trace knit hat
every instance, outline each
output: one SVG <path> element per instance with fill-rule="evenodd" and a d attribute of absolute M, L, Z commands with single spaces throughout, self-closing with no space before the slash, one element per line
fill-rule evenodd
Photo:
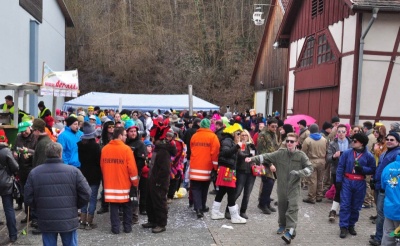
<path fill-rule="evenodd" d="M 4 129 L 0 129 L 0 142 L 8 143 L 8 140 L 6 135 Z"/>
<path fill-rule="evenodd" d="M 39 107 L 45 108 L 44 102 L 42 101 L 41 100 L 38 104 L 38 108 Z"/>
<path fill-rule="evenodd" d="M 76 110 L 72 107 L 70 107 L 66 110 L 70 113 L 72 113 Z"/>
<path fill-rule="evenodd" d="M 89 121 L 90 119 L 97 120 L 95 115 L 90 115 L 89 117 Z"/>
<path fill-rule="evenodd" d="M 223 132 L 226 133 L 232 134 L 237 131 L 243 131 L 242 126 L 240 124 L 236 123 L 231 126 L 224 129 Z"/>
<path fill-rule="evenodd" d="M 27 128 L 31 126 L 32 124 L 32 123 L 28 121 L 29 122 L 22 122 L 18 124 L 18 132 L 23 132 L 27 130 Z"/>
<path fill-rule="evenodd" d="M 363 144 L 363 146 L 366 146 L 367 145 L 369 140 L 367 136 L 363 133 L 357 133 L 353 135 L 353 141 L 354 139 L 356 140 Z"/>
<path fill-rule="evenodd" d="M 169 129 L 167 133 L 166 132 L 166 136 L 172 137 L 173 138 L 175 134 L 174 133 L 173 129 Z"/>
<path fill-rule="evenodd" d="M 66 121 L 66 125 L 69 127 L 70 126 L 75 122 L 79 120 L 75 117 L 71 116 L 69 117 L 64 121 Z"/>
<path fill-rule="evenodd" d="M 392 136 L 397 140 L 395 141 L 400 142 L 400 135 L 396 132 L 389 132 L 391 133 L 387 134 L 386 138 L 388 136 Z"/>
<path fill-rule="evenodd" d="M 153 145 L 151 141 L 149 140 L 144 140 L 145 147 L 146 146 L 150 146 L 148 145 L 152 146 Z"/>
<path fill-rule="evenodd" d="M 311 124 L 309 128 L 310 132 L 311 133 L 317 133 L 319 130 L 319 128 L 317 124 L 312 124 L 312 126 Z"/>
<path fill-rule="evenodd" d="M 338 116 L 334 116 L 331 121 L 332 125 L 334 123 L 340 122 L 340 120 Z"/>
<path fill-rule="evenodd" d="M 88 111 L 93 111 L 94 109 L 94 107 L 93 106 L 89 106 L 88 109 Z"/>
<path fill-rule="evenodd" d="M 135 126 L 135 122 L 131 119 L 130 119 L 126 121 L 125 122 L 124 128 L 127 130 L 131 129 L 130 128 Z"/>
<path fill-rule="evenodd" d="M 305 127 L 307 126 L 307 124 L 305 120 L 303 119 L 297 122 L 297 124 L 299 124 Z"/>
<path fill-rule="evenodd" d="M 97 136 L 97 132 L 94 127 L 93 125 L 92 125 L 88 122 L 84 122 L 83 129 L 83 136 L 82 134 L 81 139 L 93 139 Z"/>
<path fill-rule="evenodd" d="M 333 125 L 330 123 L 326 121 L 325 121 L 322 128 L 324 130 L 331 128 L 333 128 Z"/>
<path fill-rule="evenodd" d="M 392 129 L 395 131 L 400 131 L 400 123 L 396 122 L 393 123 L 389 125 L 394 128 Z"/>
<path fill-rule="evenodd" d="M 200 127 L 203 128 L 210 128 L 211 123 L 209 119 L 206 118 L 200 121 Z"/>
<path fill-rule="evenodd" d="M 35 119 L 34 119 L 32 126 L 32 129 L 35 130 L 39 130 L 40 132 L 44 132 L 45 130 L 46 123 L 41 119 L 39 118 Z"/>

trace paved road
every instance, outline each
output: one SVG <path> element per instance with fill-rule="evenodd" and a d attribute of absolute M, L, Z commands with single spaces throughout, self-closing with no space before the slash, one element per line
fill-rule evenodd
<path fill-rule="evenodd" d="M 187 207 L 188 203 L 187 198 L 175 199 L 170 207 L 167 231 L 160 234 L 154 234 L 148 229 L 144 229 L 139 225 L 134 225 L 132 233 L 126 234 L 122 232 L 118 235 L 113 235 L 110 230 L 109 213 L 102 215 L 95 215 L 95 221 L 100 227 L 91 231 L 79 230 L 79 245 L 140 245 L 185 246 L 189 245 L 204 246 L 222 245 L 226 246 L 235 245 L 286 245 L 279 235 L 275 233 L 278 227 L 277 220 L 277 214 L 263 215 L 257 207 L 257 198 L 259 190 L 260 179 L 257 179 L 250 200 L 248 212 L 249 219 L 246 225 L 233 225 L 227 220 L 211 220 L 209 212 L 203 219 L 197 219 L 195 213 Z M 369 235 L 374 232 L 374 225 L 369 220 L 369 216 L 375 214 L 375 209 L 362 209 L 356 228 L 358 235 L 354 236 L 349 235 L 346 239 L 339 239 L 339 228 L 337 222 L 333 224 L 328 222 L 328 214 L 332 203 L 325 200 L 314 205 L 304 203 L 300 201 L 299 222 L 296 236 L 291 245 L 313 246 L 328 245 L 368 245 Z M 26 235 L 19 235 L 19 240 L 12 245 L 41 245 L 41 236 L 36 236 L 29 233 Z M 6 226 L 1 226 L 0 231 L 0 245 L 7 245 L 8 239 Z M 18 222 L 25 216 L 21 211 L 17 215 L 17 225 L 20 232 L 25 227 Z M 0 209 L 0 220 L 5 221 L 4 214 L 1 204 Z M 214 196 L 209 195 L 207 205 L 211 207 Z M 140 215 L 140 223 L 144 223 L 148 217 Z M 222 228 L 223 225 L 232 226 L 233 230 Z M 222 208 L 227 205 L 225 197 Z M 302 191 L 302 195 L 306 198 L 306 191 Z M 275 190 L 272 196 L 276 198 Z"/>

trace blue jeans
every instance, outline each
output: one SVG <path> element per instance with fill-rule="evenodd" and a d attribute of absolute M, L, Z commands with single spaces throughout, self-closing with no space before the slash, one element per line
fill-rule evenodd
<path fill-rule="evenodd" d="M 266 206 L 270 206 L 271 201 L 271 197 L 270 197 L 272 192 L 275 180 L 270 178 L 268 178 L 265 176 L 261 176 L 262 180 L 262 189 L 261 193 L 259 197 L 259 205 L 263 207 Z"/>
<path fill-rule="evenodd" d="M 237 179 L 236 184 L 236 188 L 235 201 L 238 199 L 241 194 L 242 190 L 244 193 L 243 192 L 242 202 L 240 208 L 240 212 L 245 213 L 247 209 L 248 204 L 250 195 L 252 191 L 255 181 L 256 177 L 251 174 L 253 173 L 249 173 L 237 172 L 237 176 L 236 177 Z"/>
<path fill-rule="evenodd" d="M 385 193 L 383 193 L 379 191 L 379 192 L 377 195 L 376 203 L 377 209 L 376 207 L 377 212 L 376 227 L 375 240 L 381 242 L 383 235 L 383 226 L 385 218 L 383 210 L 384 205 Z"/>
<path fill-rule="evenodd" d="M 57 246 L 57 240 L 58 234 L 60 234 L 63 246 L 77 246 L 78 244 L 78 239 L 77 232 L 75 229 L 74 231 L 61 233 L 53 232 L 42 232 L 42 237 L 43 245 L 46 246 Z"/>
<path fill-rule="evenodd" d="M 7 227 L 8 228 L 9 236 L 10 240 L 17 239 L 18 232 L 16 226 L 16 219 L 14 210 L 13 205 L 13 198 L 11 194 L 7 195 L 3 195 L 1 196 L 3 205 L 3 209 L 5 214 Z"/>
<path fill-rule="evenodd" d="M 89 207 L 87 204 L 82 207 L 81 209 L 81 213 L 88 214 L 93 216 L 96 209 L 97 199 L 98 192 L 99 186 L 100 185 L 90 185 L 90 187 L 92 191 L 89 202 Z"/>

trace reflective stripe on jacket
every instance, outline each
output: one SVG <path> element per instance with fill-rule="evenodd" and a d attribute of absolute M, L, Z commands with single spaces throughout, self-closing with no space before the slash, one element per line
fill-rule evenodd
<path fill-rule="evenodd" d="M 210 174 L 212 169 L 217 169 L 220 144 L 217 135 L 209 129 L 203 128 L 199 128 L 196 132 L 192 137 L 190 143 L 191 154 L 190 163 L 190 168 L 189 172 L 190 176 L 190 180 L 205 181 L 210 181 Z"/>
<path fill-rule="evenodd" d="M 132 185 L 137 186 L 139 181 L 136 163 L 131 148 L 120 140 L 111 140 L 107 145 L 103 147 L 101 155 L 101 163 L 100 163 L 103 175 L 104 193 L 106 203 L 107 202 L 120 203 L 124 203 L 129 201 L 129 192 Z"/>

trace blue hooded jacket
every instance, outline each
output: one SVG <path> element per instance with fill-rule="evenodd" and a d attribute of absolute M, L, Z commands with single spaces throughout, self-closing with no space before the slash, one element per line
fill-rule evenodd
<path fill-rule="evenodd" d="M 391 163 L 385 167 L 382 173 L 381 180 L 381 187 L 385 190 L 384 211 L 384 215 L 391 220 L 400 221 L 400 186 L 398 182 L 400 178 L 400 155 L 397 154 L 396 161 Z"/>
<path fill-rule="evenodd" d="M 389 151 L 384 151 L 386 152 L 382 153 L 379 159 L 378 166 L 376 170 L 376 172 L 373 178 L 374 178 L 375 186 L 375 190 L 380 190 L 381 188 L 381 176 L 383 171 L 388 164 L 395 161 L 397 156 L 400 154 L 400 146 L 399 146 Z"/>
<path fill-rule="evenodd" d="M 81 165 L 78 155 L 78 147 L 77 143 L 82 139 L 80 139 L 83 134 L 79 129 L 75 134 L 70 128 L 71 127 L 65 127 L 64 131 L 58 136 L 57 142 L 61 144 L 63 148 L 62 154 L 62 158 L 64 162 L 65 163 L 76 167 L 80 167 Z"/>

